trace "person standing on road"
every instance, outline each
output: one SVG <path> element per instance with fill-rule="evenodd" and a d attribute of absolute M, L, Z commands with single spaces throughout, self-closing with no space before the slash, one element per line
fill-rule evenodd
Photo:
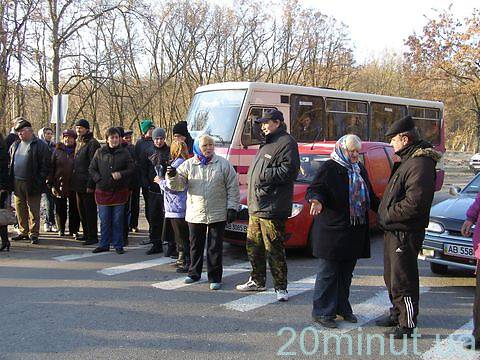
<path fill-rule="evenodd" d="M 248 177 L 248 204 L 249 220 L 246 247 L 252 269 L 249 281 L 236 287 L 237 291 L 264 291 L 266 280 L 266 258 L 270 266 L 278 301 L 288 301 L 287 282 L 287 264 L 283 242 L 286 241 L 285 224 L 292 211 L 293 187 L 299 171 L 300 165 L 298 146 L 294 138 L 287 133 L 282 112 L 275 110 L 271 110 L 266 113 L 264 118 L 257 119 L 256 122 L 261 124 L 262 130 L 265 135 L 266 141 L 257 154 L 249 170 Z"/>
<path fill-rule="evenodd" d="M 466 219 L 461 228 L 461 232 L 464 237 L 468 237 L 472 236 L 472 227 L 475 225 L 473 232 L 473 245 L 475 258 L 477 259 L 476 278 L 476 284 L 473 308 L 473 323 L 474 325 L 472 333 L 474 340 L 473 344 L 470 338 L 464 342 L 464 348 L 472 350 L 480 350 L 480 245 L 480 193 L 478 193 L 473 204 L 468 209 L 466 213 Z"/>
<path fill-rule="evenodd" d="M 103 148 L 99 148 L 96 152 L 89 167 L 89 172 L 92 179 L 95 184 L 95 201 L 98 206 L 101 225 L 101 240 L 99 245 L 92 253 L 97 253 L 109 251 L 110 243 L 113 245 L 117 254 L 124 254 L 123 230 L 124 222 L 124 207 L 128 200 L 130 179 L 135 170 L 134 161 L 127 149 L 121 145 L 121 138 L 120 131 L 116 128 L 112 127 L 107 130 L 105 137 L 107 143 Z"/>
<path fill-rule="evenodd" d="M 184 142 L 187 144 L 188 148 L 188 153 L 193 156 L 193 145 L 194 141 L 190 134 L 188 130 L 187 123 L 186 121 L 181 121 L 174 125 L 172 131 L 173 135 L 173 139 L 179 141 Z"/>
<path fill-rule="evenodd" d="M 5 140 L 2 134 L 0 132 L 0 209 L 4 209 L 9 207 L 9 200 L 8 177 L 8 154 Z M 0 238 L 1 240 L 0 251 L 4 250 L 9 251 L 10 247 L 10 242 L 8 238 L 8 225 L 0 226 Z"/>
<path fill-rule="evenodd" d="M 44 199 L 45 213 L 44 232 L 55 232 L 58 230 L 56 225 L 55 218 L 55 202 L 54 197 L 51 192 L 49 188 L 46 188 L 43 199 Z M 53 140 L 54 135 L 52 129 L 48 127 L 42 127 L 38 132 L 38 138 L 46 143 L 51 153 L 55 150 L 55 143 Z"/>
<path fill-rule="evenodd" d="M 357 258 L 370 258 L 369 209 L 377 211 L 379 200 L 374 193 L 365 168 L 359 161 L 359 152 L 361 148 L 361 139 L 355 135 L 345 135 L 337 141 L 330 160 L 326 161 L 320 168 L 313 181 L 307 190 L 306 198 L 311 205 L 310 214 L 314 216 L 314 221 L 312 229 L 312 237 L 313 255 L 319 259 L 319 266 L 315 284 L 312 317 L 314 321 L 328 328 L 337 328 L 336 318 L 339 314 L 345 321 L 356 323 L 357 319 L 352 310 L 349 300 L 350 286 Z"/>
<path fill-rule="evenodd" d="M 180 165 L 177 169 L 171 166 L 168 168 L 166 186 L 170 189 L 176 191 L 183 191 L 187 188 L 187 204 L 185 220 L 188 222 L 189 232 L 191 263 L 188 274 L 184 281 L 188 284 L 200 281 L 203 265 L 203 255 L 206 244 L 207 248 L 207 272 L 211 290 L 219 290 L 221 286 L 223 267 L 222 255 L 223 247 L 223 239 L 226 222 L 230 223 L 235 220 L 239 204 L 239 188 L 237 176 L 234 168 L 227 160 L 215 154 L 215 147 L 213 138 L 205 134 L 195 139 L 193 148 L 195 155 Z"/>
<path fill-rule="evenodd" d="M 127 148 L 135 161 L 135 167 L 136 169 L 134 174 L 132 177 L 131 189 L 132 189 L 130 198 L 128 206 L 128 225 L 127 232 L 138 232 L 138 227 L 140 204 L 140 181 L 139 170 L 138 165 L 136 160 L 135 147 L 133 144 L 133 130 L 124 130 L 123 143 Z"/>
<path fill-rule="evenodd" d="M 47 183 L 51 190 L 54 197 L 56 212 L 56 221 L 58 228 L 59 236 L 65 236 L 66 222 L 68 213 L 69 233 L 70 236 L 76 236 L 79 231 L 80 220 L 78 210 L 75 193 L 71 189 L 71 182 L 73 173 L 74 161 L 74 155 L 77 135 L 74 130 L 69 129 L 62 132 L 62 142 L 58 142 L 52 155 L 51 168 Z"/>
<path fill-rule="evenodd" d="M 16 120 L 15 130 L 20 138 L 10 146 L 10 152 L 9 181 L 13 183 L 14 193 L 14 203 L 19 225 L 19 234 L 11 239 L 14 240 L 26 240 L 30 238 L 32 244 L 38 244 L 38 240 L 40 227 L 40 208 L 41 194 L 45 191 L 46 185 L 46 181 L 49 171 L 51 154 L 48 146 L 34 135 L 30 122 L 21 117 Z"/>
<path fill-rule="evenodd" d="M 431 144 L 422 140 L 411 116 L 407 116 L 394 122 L 385 135 L 392 138 L 390 142 L 396 154 L 400 157 L 401 161 L 394 164 L 390 178 L 379 207 L 378 214 L 378 222 L 380 227 L 384 232 L 384 278 L 392 306 L 389 314 L 375 321 L 378 326 L 396 327 L 385 333 L 397 339 L 411 336 L 417 324 L 417 318 L 419 311 L 419 278 L 417 257 L 421 249 L 429 219 L 429 214 L 435 190 L 436 164 L 441 158 L 441 154 L 433 149 Z"/>
<path fill-rule="evenodd" d="M 94 138 L 93 134 L 90 130 L 90 125 L 88 121 L 84 119 L 80 119 L 75 122 L 75 130 L 78 137 L 75 152 L 73 174 L 71 184 L 71 188 L 76 194 L 77 205 L 83 231 L 83 245 L 92 245 L 98 243 L 97 214 L 97 207 L 94 196 L 95 184 L 90 175 L 88 169 L 95 153 L 100 147 L 99 142 Z"/>

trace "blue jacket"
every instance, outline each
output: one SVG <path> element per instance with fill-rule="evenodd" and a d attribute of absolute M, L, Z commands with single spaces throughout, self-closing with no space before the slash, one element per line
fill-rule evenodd
<path fill-rule="evenodd" d="M 186 205 L 187 189 L 183 191 L 176 191 L 169 189 L 166 185 L 166 180 L 162 179 L 160 183 L 160 187 L 164 194 L 164 200 L 165 218 L 185 218 L 186 209 Z M 177 158 L 172 162 L 171 167 L 178 168 L 185 160 L 182 158 Z"/>

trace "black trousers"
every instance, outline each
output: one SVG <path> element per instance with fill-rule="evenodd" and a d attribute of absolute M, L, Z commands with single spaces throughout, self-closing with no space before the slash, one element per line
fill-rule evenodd
<path fill-rule="evenodd" d="M 149 222 L 149 236 L 151 241 L 156 245 L 162 246 L 161 245 L 163 228 L 164 224 L 164 206 L 163 193 L 149 192 L 148 201 L 149 205 L 149 215 L 147 219 Z"/>
<path fill-rule="evenodd" d="M 69 228 L 69 232 L 71 235 L 75 234 L 79 232 L 80 220 L 75 193 L 72 192 L 69 197 L 61 198 L 54 197 L 55 204 L 56 210 L 56 221 L 59 231 L 65 232 L 66 228 L 67 214 L 68 212 Z"/>
<path fill-rule="evenodd" d="M 140 187 L 135 187 L 132 191 L 130 198 L 129 205 L 129 212 L 128 227 L 129 229 L 138 228 L 138 224 L 140 207 Z"/>
<path fill-rule="evenodd" d="M 132 197 L 132 193 L 130 191 L 129 198 L 124 206 L 123 223 L 123 245 L 126 246 L 128 245 L 129 224 L 130 206 Z"/>
<path fill-rule="evenodd" d="M 4 243 L 8 240 L 8 226 L 6 225 L 2 226 L 0 226 L 0 238 L 3 244 Z M 0 209 L 2 209 L 6 208 L 8 204 L 5 202 L 7 202 L 8 192 L 3 192 L 1 193 L 0 194 Z"/>
<path fill-rule="evenodd" d="M 208 279 L 210 283 L 218 283 L 222 281 L 223 266 L 222 264 L 223 240 L 226 222 L 217 222 L 219 223 L 203 224 L 188 223 L 189 231 L 191 263 L 188 276 L 196 280 L 200 279 L 203 266 L 203 254 L 206 244 L 207 248 L 207 269 Z"/>
<path fill-rule="evenodd" d="M 98 241 L 97 214 L 97 207 L 94 196 L 94 193 L 76 193 L 76 196 L 78 211 L 82 225 L 84 237 L 89 240 L 94 240 Z"/>
<path fill-rule="evenodd" d="M 148 223 L 150 223 L 150 219 L 149 218 L 151 213 L 150 206 L 150 198 L 151 200 L 150 190 L 146 187 L 142 187 L 141 189 L 145 207 L 144 209 L 145 211 L 145 216 Z"/>
<path fill-rule="evenodd" d="M 170 218 L 169 220 L 172 228 L 175 241 L 177 246 L 177 250 L 184 253 L 185 260 L 190 260 L 190 252 L 189 229 L 188 224 L 185 220 L 185 218 Z"/>
<path fill-rule="evenodd" d="M 392 306 L 390 309 L 390 315 L 392 319 L 398 321 L 400 326 L 410 328 L 415 328 L 417 323 L 417 318 L 419 311 L 419 277 L 417 257 L 421 249 L 425 233 L 424 231 L 414 232 L 394 232 L 386 231 L 384 235 L 385 242 L 384 249 L 384 278 Z"/>

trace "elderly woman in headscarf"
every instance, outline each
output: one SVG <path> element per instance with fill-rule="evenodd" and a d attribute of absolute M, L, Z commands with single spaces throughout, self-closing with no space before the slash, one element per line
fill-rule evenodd
<path fill-rule="evenodd" d="M 306 198 L 311 205 L 310 212 L 314 217 L 312 235 L 313 255 L 319 258 L 319 266 L 315 284 L 312 317 L 314 321 L 329 329 L 337 327 L 335 320 L 338 314 L 346 321 L 354 323 L 358 321 L 352 310 L 349 300 L 349 292 L 354 268 L 358 258 L 370 258 L 369 215 L 369 209 L 377 210 L 379 201 L 374 193 L 365 168 L 359 161 L 359 153 L 361 149 L 361 140 L 355 135 L 345 135 L 338 140 L 330 157 L 319 170 L 307 191 Z"/>
<path fill-rule="evenodd" d="M 232 165 L 225 159 L 215 154 L 214 149 L 214 139 L 208 135 L 204 134 L 195 139 L 193 147 L 194 156 L 184 162 L 177 168 L 169 167 L 167 171 L 167 188 L 178 192 L 187 189 L 187 202 L 185 219 L 188 224 L 189 230 L 191 265 L 184 283 L 193 283 L 199 281 L 201 277 L 203 264 L 203 254 L 206 244 L 207 250 L 207 272 L 211 290 L 219 290 L 221 286 L 223 267 L 222 261 L 223 239 L 226 222 L 231 222 L 235 219 L 239 204 L 239 189 L 237 175 Z"/>

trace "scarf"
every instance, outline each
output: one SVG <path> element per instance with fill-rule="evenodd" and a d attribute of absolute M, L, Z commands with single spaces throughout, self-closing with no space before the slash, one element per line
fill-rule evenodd
<path fill-rule="evenodd" d="M 199 160 L 203 165 L 207 165 L 211 158 L 206 158 L 203 154 L 200 149 L 199 140 L 198 136 L 194 141 L 193 146 L 193 152 L 194 154 Z"/>
<path fill-rule="evenodd" d="M 346 145 L 346 136 L 343 136 L 336 142 L 334 151 L 330 155 L 331 159 L 347 169 L 349 181 L 349 206 L 350 222 L 353 226 L 366 223 L 367 211 L 370 199 L 365 182 L 360 173 L 360 168 L 358 163 L 352 163 L 348 156 Z"/>

